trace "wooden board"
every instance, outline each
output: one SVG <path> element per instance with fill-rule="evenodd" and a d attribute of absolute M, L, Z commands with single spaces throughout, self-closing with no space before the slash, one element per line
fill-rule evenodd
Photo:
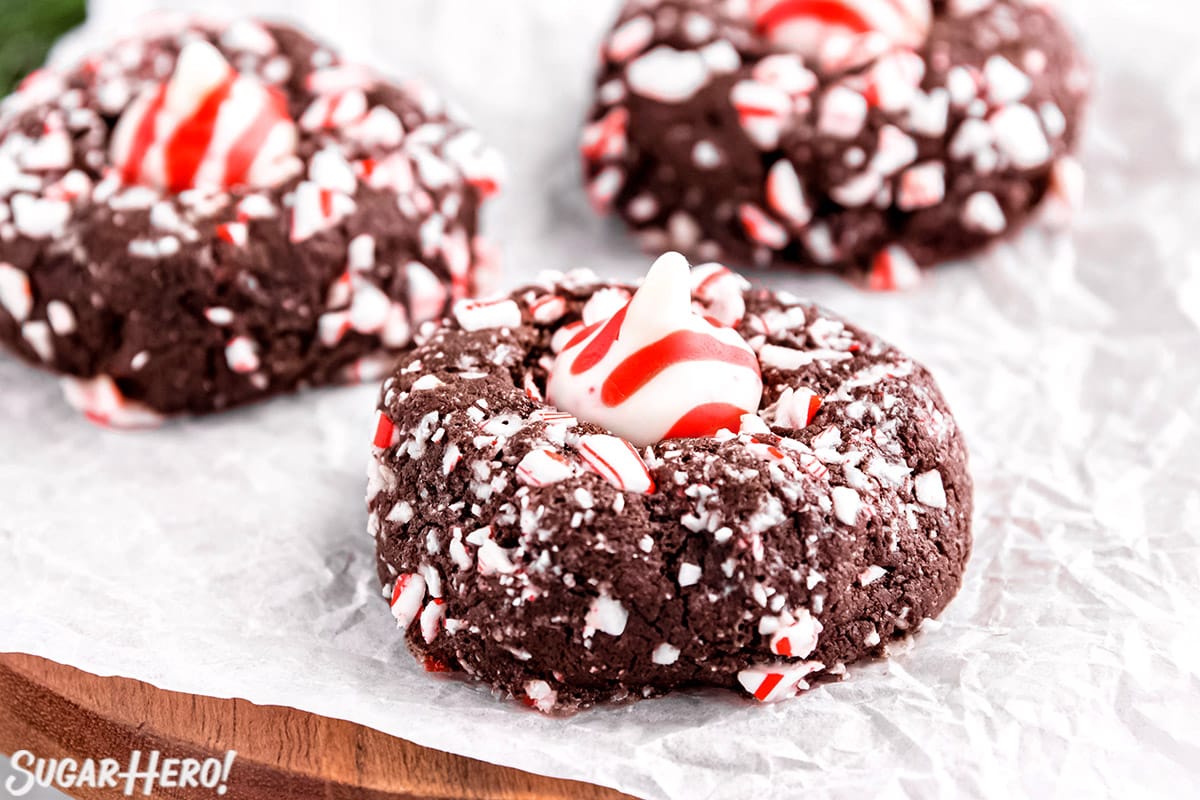
<path fill-rule="evenodd" d="M 0 754 L 27 749 L 40 758 L 114 758 L 126 764 L 132 751 L 160 750 L 163 758 L 222 758 L 229 749 L 238 751 L 224 798 L 255 800 L 303 800 L 307 798 L 490 800 L 565 798 L 572 800 L 614 800 L 628 796 L 587 784 L 553 779 L 431 750 L 359 725 L 276 706 L 260 706 L 241 699 L 229 700 L 165 691 L 135 680 L 101 677 L 25 654 L 0 654 Z M 210 790 L 155 787 L 152 798 L 218 797 Z M 77 798 L 112 798 L 124 796 L 118 790 L 76 790 Z"/>

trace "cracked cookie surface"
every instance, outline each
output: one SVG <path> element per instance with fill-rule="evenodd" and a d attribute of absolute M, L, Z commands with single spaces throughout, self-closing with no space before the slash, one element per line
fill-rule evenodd
<path fill-rule="evenodd" d="M 677 249 L 699 261 L 719 260 L 746 266 L 815 268 L 840 272 L 877 289 L 906 288 L 919 280 L 919 268 L 969 254 L 1022 226 L 1042 205 L 1059 220 L 1079 203 L 1083 173 L 1073 156 L 1091 80 L 1077 48 L 1052 9 L 1027 0 L 860 0 L 805 4 L 771 0 L 629 0 L 602 47 L 595 103 L 581 143 L 589 194 L 596 209 L 621 215 L 650 251 Z M 924 27 L 907 37 L 883 24 L 850 44 L 824 33 L 817 51 L 797 52 L 796 45 L 772 36 L 782 13 L 837 9 L 870 29 L 869 11 L 924 4 Z"/>
<path fill-rule="evenodd" d="M 587 323 L 609 316 L 633 289 L 572 273 L 492 301 L 463 301 L 445 321 L 425 326 L 382 389 L 369 474 L 369 527 L 377 548 L 379 581 L 409 646 L 429 670 L 461 670 L 548 713 L 701 685 L 739 688 L 763 701 L 790 696 L 814 678 L 841 674 L 849 662 L 874 655 L 942 610 L 957 590 L 970 548 L 972 489 L 963 439 L 929 372 L 896 349 L 833 314 L 785 294 L 753 288 L 718 264 L 694 269 L 693 300 L 701 311 L 735 326 L 760 359 L 764 390 L 761 412 L 733 431 L 634 448 L 603 429 L 548 406 L 543 397 L 554 354 Z"/>
<path fill-rule="evenodd" d="M 291 28 L 244 20 L 222 27 L 185 19 L 158 23 L 64 71 L 45 69 L 33 74 L 0 107 L 0 342 L 26 361 L 64 374 L 67 397 L 96 421 L 119 425 L 152 424 L 162 414 L 210 412 L 310 385 L 381 377 L 416 325 L 442 315 L 454 299 L 470 295 L 493 278 L 486 249 L 477 238 L 479 208 L 499 180 L 496 156 L 429 88 L 418 82 L 392 84 Z M 278 165 L 261 156 L 279 150 Z"/>

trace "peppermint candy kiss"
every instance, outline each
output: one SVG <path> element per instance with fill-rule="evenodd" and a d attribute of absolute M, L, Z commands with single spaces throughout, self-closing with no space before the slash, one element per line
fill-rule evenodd
<path fill-rule="evenodd" d="M 611 316 L 580 330 L 560 352 L 549 374 L 548 401 L 557 407 L 605 428 L 640 447 L 666 439 L 713 435 L 723 428 L 738 430 L 741 415 L 757 413 L 762 394 L 760 368 L 754 352 L 735 330 L 717 324 L 692 311 L 690 270 L 685 258 L 676 252 L 660 256 L 634 297 Z"/>
<path fill-rule="evenodd" d="M 889 44 L 912 48 L 920 47 L 925 41 L 930 29 L 932 12 L 930 0 L 756 0 L 752 5 L 756 27 L 775 44 L 787 47 L 807 56 L 820 56 L 833 39 L 852 40 L 871 34 L 881 35 Z"/>
<path fill-rule="evenodd" d="M 276 185 L 300 168 L 296 155 L 297 133 L 282 94 L 256 79 L 238 74 L 225 60 L 219 51 L 206 41 L 194 41 L 183 47 L 170 80 L 144 90 L 122 114 L 114 131 L 111 158 L 125 184 L 140 184 L 176 192 L 194 188 L 225 189 L 238 185 L 259 188 Z"/>

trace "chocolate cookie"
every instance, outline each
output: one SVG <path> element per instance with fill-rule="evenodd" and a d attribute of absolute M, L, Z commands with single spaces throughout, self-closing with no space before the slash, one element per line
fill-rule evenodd
<path fill-rule="evenodd" d="M 369 528 L 377 547 L 379 579 L 409 645 L 428 670 L 460 670 L 545 712 L 705 685 L 740 688 L 762 701 L 789 697 L 814 678 L 842 675 L 846 663 L 884 653 L 889 640 L 907 635 L 944 608 L 957 590 L 970 548 L 972 485 L 962 438 L 930 373 L 894 348 L 826 311 L 783 293 L 751 288 L 742 278 L 715 263 L 693 269 L 677 302 L 679 267 L 666 255 L 638 291 L 573 272 L 489 301 L 460 301 L 447 319 L 425 326 L 382 389 L 368 488 Z"/>
<path fill-rule="evenodd" d="M 221 28 L 198 22 L 161 22 L 66 71 L 36 71 L 0 107 L 0 340 L 24 360 L 65 374 L 66 397 L 97 421 L 119 425 L 151 424 L 163 414 L 211 412 L 308 385 L 380 377 L 419 323 L 442 316 L 453 299 L 469 296 L 493 276 L 477 234 L 480 205 L 498 185 L 497 156 L 429 88 L 414 82 L 395 86 L 288 27 L 243 21 Z"/>
<path fill-rule="evenodd" d="M 1020 226 L 1049 198 L 1058 217 L 1078 203 L 1083 175 L 1071 153 L 1077 141 L 1090 78 L 1072 39 L 1045 4 L 1023 0 L 854 0 L 814 3 L 786 0 L 630 0 L 603 46 L 596 101 L 582 144 L 589 195 L 599 212 L 618 211 L 652 252 L 672 247 L 698 257 L 761 267 L 790 266 L 837 271 L 879 289 L 907 287 L 919 279 L 919 268 L 971 253 Z"/>

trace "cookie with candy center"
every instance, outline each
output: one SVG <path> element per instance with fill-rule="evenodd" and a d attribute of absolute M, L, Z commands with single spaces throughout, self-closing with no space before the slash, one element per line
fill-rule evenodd
<path fill-rule="evenodd" d="M 1082 193 L 1082 171 L 1074 156 L 1090 85 L 1089 72 L 1072 38 L 1049 6 L 1020 0 L 755 0 L 729 3 L 721 0 L 630 0 L 602 45 L 595 103 L 581 141 L 588 197 L 599 212 L 621 215 L 649 252 L 677 249 L 700 261 L 718 260 L 744 267 L 833 270 L 878 290 L 909 288 L 919 281 L 922 268 L 977 252 L 1042 214 L 1056 224 L 1069 218 Z"/>
<path fill-rule="evenodd" d="M 543 712 L 557 712 L 703 685 L 729 688 L 765 703 L 792 697 L 815 681 L 842 677 L 850 662 L 886 653 L 887 643 L 910 634 L 943 609 L 957 591 L 970 549 L 972 489 L 963 439 L 931 375 L 903 353 L 830 312 L 787 295 L 756 289 L 718 263 L 688 269 L 682 257 L 671 253 L 658 261 L 641 287 L 603 282 L 586 273 L 555 275 L 505 296 L 456 304 L 450 317 L 425 325 L 382 388 L 371 442 L 367 502 L 382 594 L 408 646 L 427 668 L 465 673 Z M 728 403 L 746 412 L 685 433 L 669 430 L 670 421 L 710 402 Z M 647 368 L 636 356 L 680 333 L 710 337 L 714 350 L 680 348 Z M 633 358 L 632 379 L 619 381 L 621 403 L 606 404 L 604 387 Z"/>
<path fill-rule="evenodd" d="M 94 422 L 116 426 L 147 426 L 170 414 L 212 412 L 307 386 L 380 378 L 416 327 L 493 282 L 496 263 L 479 235 L 479 209 L 499 186 L 503 174 L 496 153 L 428 87 L 416 81 L 395 84 L 291 28 L 244 20 L 224 24 L 180 18 L 146 29 L 72 66 L 39 70 L 0 106 L 0 342 L 20 358 L 63 375 L 65 398 Z"/>

